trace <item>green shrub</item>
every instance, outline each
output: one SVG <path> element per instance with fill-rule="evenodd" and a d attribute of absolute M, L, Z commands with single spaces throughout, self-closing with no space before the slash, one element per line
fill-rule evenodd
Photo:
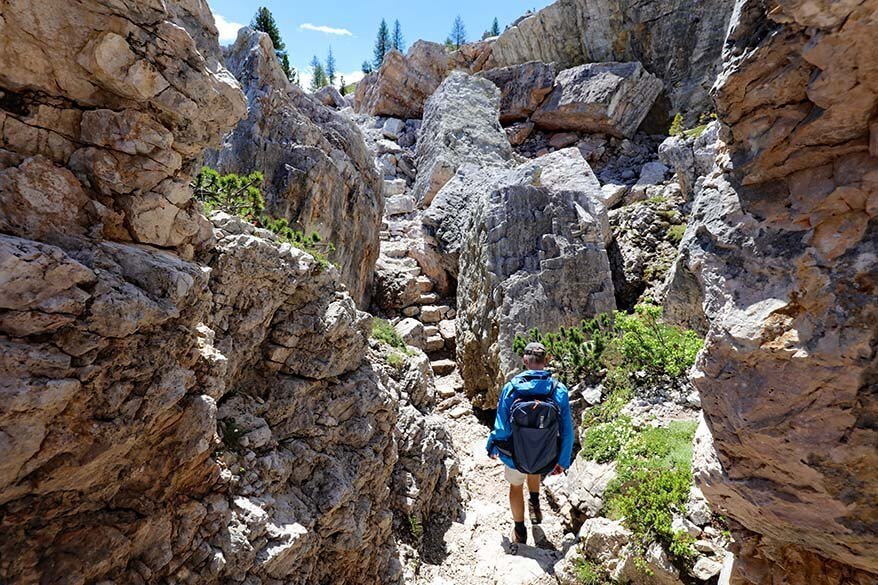
<path fill-rule="evenodd" d="M 311 254 L 322 268 L 328 267 L 329 262 L 325 256 L 335 251 L 333 244 L 322 242 L 318 233 L 307 235 L 301 231 L 293 229 L 285 219 L 274 218 L 264 213 L 265 203 L 261 188 L 264 179 L 261 172 L 253 172 L 244 176 L 233 174 L 222 175 L 215 170 L 204 166 L 200 173 L 193 178 L 191 185 L 196 200 L 200 201 L 208 214 L 218 210 L 236 216 L 274 233 L 282 243 L 288 243 Z"/>
<path fill-rule="evenodd" d="M 614 340 L 614 344 L 623 357 L 623 366 L 635 370 L 642 370 L 652 377 L 664 375 L 675 378 L 684 374 L 693 363 L 703 342 L 695 332 L 678 328 L 660 322 L 661 308 L 655 305 L 643 303 L 635 307 L 634 313 L 630 315 L 622 312 L 616 312 L 615 326 L 619 334 Z"/>
<path fill-rule="evenodd" d="M 613 583 L 609 578 L 603 568 L 588 559 L 582 558 L 576 562 L 575 567 L 576 575 L 578 582 L 582 585 L 612 585 Z"/>
<path fill-rule="evenodd" d="M 636 537 L 638 545 L 645 550 L 649 543 L 656 540 L 664 544 L 672 555 L 683 562 L 691 562 L 695 552 L 691 541 L 685 536 L 674 532 L 671 527 L 674 513 L 685 515 L 685 507 L 692 479 L 691 461 L 692 455 L 692 442 L 697 424 L 692 421 L 674 421 L 666 428 L 647 428 L 634 435 L 622 448 L 618 457 L 617 476 L 610 484 L 605 495 L 605 511 L 611 518 L 620 518 Z"/>
<path fill-rule="evenodd" d="M 674 378 L 682 376 L 693 363 L 703 341 L 694 332 L 661 323 L 661 308 L 648 302 L 636 306 L 633 314 L 617 311 L 613 315 L 603 314 L 593 319 L 583 321 L 579 327 L 561 328 L 555 333 L 542 333 L 535 328 L 525 336 L 516 336 L 512 348 L 521 355 L 528 341 L 540 341 L 546 346 L 556 375 L 567 385 L 574 385 L 580 382 L 594 382 L 621 369 L 626 376 L 635 371 L 643 371 L 652 379 L 667 376 Z"/>
<path fill-rule="evenodd" d="M 396 351 L 390 351 L 386 356 L 387 363 L 396 370 L 401 372 L 405 368 L 406 362 L 405 357 L 401 354 Z"/>
<path fill-rule="evenodd" d="M 633 385 L 627 372 L 620 370 L 611 370 L 603 380 L 606 393 L 601 403 L 586 409 L 583 415 L 583 426 L 588 427 L 602 423 L 608 423 L 614 420 L 625 406 L 634 396 Z"/>
<path fill-rule="evenodd" d="M 684 128 L 684 119 L 681 113 L 677 113 L 674 117 L 671 125 L 668 131 L 669 136 L 679 136 L 683 134 Z"/>
<path fill-rule="evenodd" d="M 587 459 L 596 461 L 600 463 L 605 463 L 615 460 L 621 449 L 629 440 L 633 432 L 629 417 L 619 417 L 612 421 L 600 423 L 588 427 L 582 439 L 581 455 Z"/>
<path fill-rule="evenodd" d="M 376 317 L 372 318 L 372 337 L 397 349 L 405 350 L 407 346 L 405 342 L 397 332 L 392 324 L 386 320 Z"/>
<path fill-rule="evenodd" d="M 668 239 L 678 245 L 682 240 L 686 230 L 687 226 L 686 224 L 678 224 L 669 227 L 667 233 Z"/>

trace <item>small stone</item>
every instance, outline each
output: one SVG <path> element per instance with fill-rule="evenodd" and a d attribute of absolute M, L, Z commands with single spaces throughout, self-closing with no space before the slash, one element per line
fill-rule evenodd
<path fill-rule="evenodd" d="M 566 133 L 556 133 L 551 136 L 549 142 L 550 146 L 556 149 L 561 149 L 574 144 L 579 140 L 577 134 L 565 132 Z"/>
<path fill-rule="evenodd" d="M 444 346 L 444 342 L 443 338 L 439 335 L 435 335 L 427 338 L 426 342 L 425 351 L 430 353 L 442 350 Z"/>
<path fill-rule="evenodd" d="M 700 557 L 692 568 L 691 574 L 699 580 L 706 581 L 719 574 L 722 569 L 722 564 L 712 559 L 705 557 Z"/>
<path fill-rule="evenodd" d="M 697 390 L 694 390 L 688 394 L 686 398 L 686 402 L 691 405 L 697 408 L 701 408 L 701 402 L 700 395 Z"/>
<path fill-rule="evenodd" d="M 452 310 L 450 306 L 444 305 L 438 307 L 440 312 L 442 316 L 447 318 L 449 312 Z"/>
<path fill-rule="evenodd" d="M 405 131 L 405 124 L 402 120 L 395 118 L 388 118 L 385 122 L 382 129 L 382 134 L 386 137 L 392 140 L 398 140 L 400 134 Z"/>
<path fill-rule="evenodd" d="M 420 312 L 420 307 L 416 306 L 405 307 L 402 311 L 402 314 L 407 317 L 413 317 L 417 316 Z"/>
<path fill-rule="evenodd" d="M 420 321 L 412 318 L 405 318 L 395 325 L 395 330 L 406 343 L 408 345 L 416 347 L 420 349 L 424 349 L 426 342 L 426 338 L 423 325 Z"/>
<path fill-rule="evenodd" d="M 693 546 L 697 550 L 701 552 L 710 553 L 716 553 L 716 548 L 710 541 L 704 540 L 696 540 Z"/>
<path fill-rule="evenodd" d="M 466 415 L 472 411 L 467 405 L 463 404 L 457 406 L 448 412 L 449 417 L 455 419 L 460 418 Z"/>
<path fill-rule="evenodd" d="M 440 334 L 440 330 L 439 326 L 433 325 L 425 326 L 424 330 L 427 337 L 432 337 Z"/>
<path fill-rule="evenodd" d="M 405 179 L 396 179 L 392 180 L 384 180 L 384 193 L 385 197 L 390 197 L 404 194 L 406 189 L 407 183 Z M 412 198 L 412 207 L 414 203 Z M 408 212 L 406 210 L 402 213 Z"/>
<path fill-rule="evenodd" d="M 442 320 L 442 315 L 439 307 L 432 305 L 426 305 L 421 308 L 420 320 L 424 323 L 437 323 Z"/>
<path fill-rule="evenodd" d="M 389 216 L 396 215 L 400 215 L 410 213 L 415 210 L 415 202 L 413 197 L 405 195 L 397 195 L 388 198 L 385 202 L 385 215 Z M 389 183 L 396 182 L 394 181 L 385 181 L 385 185 Z"/>
<path fill-rule="evenodd" d="M 451 340 L 455 339 L 456 335 L 456 330 L 455 321 L 447 319 L 439 322 L 439 331 L 442 336 L 445 340 Z"/>
<path fill-rule="evenodd" d="M 438 295 L 434 291 L 429 293 L 423 293 L 418 300 L 418 304 L 425 305 L 434 305 L 439 299 Z M 441 307 L 437 308 L 441 310 Z"/>
<path fill-rule="evenodd" d="M 599 404 L 602 398 L 603 392 L 603 385 L 593 386 L 588 386 L 583 389 L 582 392 L 583 399 L 591 406 Z"/>
<path fill-rule="evenodd" d="M 455 309 L 451 308 L 445 315 L 447 319 L 455 319 L 457 313 Z"/>
<path fill-rule="evenodd" d="M 701 529 L 690 521 L 680 516 L 675 516 L 672 521 L 671 528 L 673 532 L 684 532 L 693 537 L 698 537 L 701 533 Z"/>
<path fill-rule="evenodd" d="M 430 292 L 433 288 L 433 283 L 428 276 L 421 276 L 417 278 L 417 285 L 419 289 L 422 293 Z"/>
<path fill-rule="evenodd" d="M 431 361 L 431 367 L 435 375 L 444 376 L 450 374 L 456 369 L 456 364 L 453 360 L 447 359 Z"/>

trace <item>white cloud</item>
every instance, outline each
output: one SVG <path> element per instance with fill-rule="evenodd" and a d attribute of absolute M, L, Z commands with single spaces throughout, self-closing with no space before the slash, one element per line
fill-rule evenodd
<path fill-rule="evenodd" d="M 215 23 L 219 33 L 219 42 L 222 44 L 229 44 L 235 41 L 237 37 L 238 30 L 246 25 L 240 23 L 228 21 L 227 19 L 220 14 L 214 12 Z"/>
<path fill-rule="evenodd" d="M 354 36 L 352 32 L 343 28 L 334 28 L 324 25 L 316 25 L 309 23 L 304 23 L 299 26 L 300 30 L 307 30 L 329 34 L 344 36 Z"/>

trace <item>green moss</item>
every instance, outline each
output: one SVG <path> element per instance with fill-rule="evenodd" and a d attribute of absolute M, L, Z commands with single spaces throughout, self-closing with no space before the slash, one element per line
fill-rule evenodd
<path fill-rule="evenodd" d="M 401 354 L 395 351 L 390 351 L 386 357 L 387 363 L 392 367 L 398 371 L 402 371 L 405 367 L 406 363 L 405 357 Z"/>
<path fill-rule="evenodd" d="M 684 128 L 684 119 L 681 113 L 677 113 L 674 117 L 671 125 L 668 131 L 669 136 L 679 136 L 683 134 Z"/>
<path fill-rule="evenodd" d="M 578 583 L 582 585 L 614 585 L 614 581 L 610 580 L 604 569 L 595 563 L 587 559 L 583 558 L 577 561 L 575 565 L 575 572 Z"/>
<path fill-rule="evenodd" d="M 372 320 L 371 336 L 375 339 L 392 347 L 401 351 L 407 355 L 410 355 L 407 345 L 391 323 L 384 319 L 374 317 Z"/>
<path fill-rule="evenodd" d="M 673 225 L 668 229 L 667 233 L 668 239 L 678 245 L 682 240 L 686 230 L 687 226 L 686 224 L 679 224 L 677 225 Z"/>

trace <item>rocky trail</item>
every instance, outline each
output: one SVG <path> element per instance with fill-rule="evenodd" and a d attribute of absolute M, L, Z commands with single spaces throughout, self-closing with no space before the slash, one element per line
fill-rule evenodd
<path fill-rule="evenodd" d="M 469 401 L 460 400 L 452 410 L 442 412 L 444 423 L 450 434 L 452 447 L 459 460 L 459 484 L 463 502 L 461 516 L 447 527 L 424 526 L 424 545 L 421 562 L 409 581 L 419 585 L 532 585 L 556 584 L 554 567 L 564 556 L 573 543 L 573 534 L 565 535 L 563 519 L 549 507 L 544 491 L 541 499 L 544 518 L 540 525 L 532 526 L 528 520 L 528 544 L 516 544 L 509 542 L 512 524 L 508 501 L 508 485 L 503 478 L 503 464 L 488 457 L 484 447 L 490 427 L 474 415 Z M 440 379 L 436 382 L 441 387 L 448 383 Z M 438 408 L 442 411 L 444 405 L 440 402 Z"/>
<path fill-rule="evenodd" d="M 229 46 L 220 46 L 216 17 L 205 0 L 77 0 L 0 0 L 0 584 L 17 585 L 874 585 L 878 580 L 878 328 L 878 0 L 560 0 L 514 21 L 499 34 L 458 48 L 418 39 L 405 54 L 391 49 L 348 96 L 328 87 L 310 94 L 290 79 L 271 35 L 244 26 Z M 529 527 L 529 544 L 513 545 L 504 468 L 483 450 L 501 387 L 522 364 L 518 350 L 529 335 L 545 340 L 568 387 L 578 451 L 567 473 L 544 482 L 542 525 Z"/>

